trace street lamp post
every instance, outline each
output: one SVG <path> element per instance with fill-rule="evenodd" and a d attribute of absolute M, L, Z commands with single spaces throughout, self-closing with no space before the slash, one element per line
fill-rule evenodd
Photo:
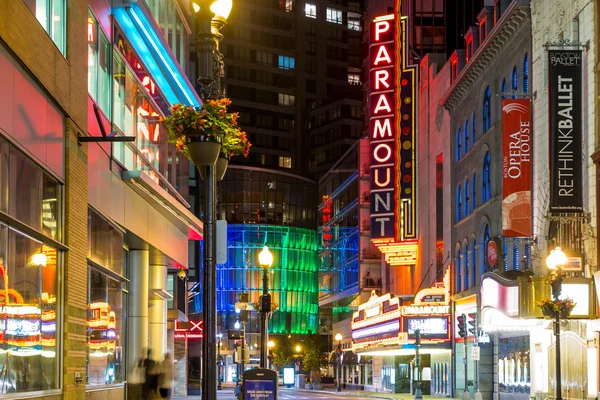
<path fill-rule="evenodd" d="M 268 314 L 271 310 L 271 301 L 268 289 L 268 269 L 273 265 L 273 256 L 266 245 L 265 245 L 259 255 L 259 263 L 263 270 L 263 292 L 260 303 L 261 303 L 261 332 L 260 355 L 260 367 L 265 369 L 267 357 L 267 335 L 268 325 L 267 318 Z"/>
<path fill-rule="evenodd" d="M 552 294 L 555 301 L 558 300 L 561 293 L 562 278 L 562 274 L 560 267 L 567 262 L 567 257 L 560 247 L 557 247 L 551 251 L 546 260 L 546 264 L 549 270 L 550 279 L 552 290 Z M 561 364 L 560 343 L 560 312 L 555 312 L 554 315 L 555 319 L 554 324 L 554 333 L 556 338 L 555 343 L 556 382 L 556 400 L 562 400 Z"/>
<path fill-rule="evenodd" d="M 417 378 L 415 394 L 415 399 L 422 399 L 422 390 L 421 373 L 420 356 L 421 334 L 420 329 L 415 329 L 415 334 L 416 359 L 415 361 L 417 372 Z"/>
<path fill-rule="evenodd" d="M 217 334 L 218 341 L 217 348 L 217 356 L 218 364 L 217 362 L 218 369 L 218 373 L 217 390 L 222 390 L 222 377 L 223 359 L 221 355 L 222 335 L 220 332 L 219 334 Z"/>
<path fill-rule="evenodd" d="M 342 379 L 341 373 L 342 355 L 341 342 L 343 338 L 344 337 L 340 334 L 342 333 L 337 333 L 334 340 L 338 341 L 338 345 L 336 350 L 337 356 L 337 392 L 341 392 L 341 377 Z"/>
<path fill-rule="evenodd" d="M 202 395 L 204 400 L 216 400 L 216 387 L 217 379 L 215 375 L 216 353 L 213 341 L 216 336 L 216 289 L 215 285 L 216 277 L 216 224 L 215 220 L 216 210 L 216 166 L 205 166 L 204 197 L 204 260 L 203 283 L 203 303 L 204 339 L 202 345 L 202 372 L 204 376 L 202 380 Z M 198 28 L 197 36 L 198 72 L 199 76 L 198 82 L 201 86 L 201 96 L 203 101 L 220 97 L 220 82 L 222 55 L 219 50 L 219 43 L 222 38 L 220 31 L 225 24 L 232 7 L 232 0 L 203 0 L 192 4 L 196 13 Z"/>

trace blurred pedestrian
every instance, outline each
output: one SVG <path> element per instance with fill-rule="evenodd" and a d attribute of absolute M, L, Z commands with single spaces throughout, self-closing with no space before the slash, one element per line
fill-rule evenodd
<path fill-rule="evenodd" d="M 157 397 L 158 385 L 158 379 L 160 371 L 160 364 L 152 359 L 152 351 L 148 349 L 147 358 L 143 360 L 143 365 L 145 369 L 145 381 L 143 395 L 143 400 L 153 400 Z"/>
<path fill-rule="evenodd" d="M 145 370 L 143 366 L 143 362 L 144 360 L 140 358 L 133 364 L 128 376 L 127 381 L 127 394 L 129 398 L 145 399 L 144 395 L 145 377 Z"/>
<path fill-rule="evenodd" d="M 158 382 L 158 386 L 161 399 L 170 399 L 172 395 L 173 385 L 174 387 L 174 365 L 173 360 L 170 353 L 166 353 L 164 359 L 160 365 L 160 373 Z"/>

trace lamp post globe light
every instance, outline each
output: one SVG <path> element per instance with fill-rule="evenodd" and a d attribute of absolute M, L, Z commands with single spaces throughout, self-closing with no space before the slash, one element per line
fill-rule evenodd
<path fill-rule="evenodd" d="M 267 339 L 268 323 L 267 318 L 268 314 L 271 310 L 271 298 L 268 289 L 268 269 L 273 265 L 273 255 L 266 244 L 258 255 L 259 264 L 263 269 L 263 293 L 260 299 L 261 329 L 260 356 L 260 368 L 266 368 L 267 352 Z"/>
<path fill-rule="evenodd" d="M 568 262 L 567 257 L 560 247 L 557 247 L 552 250 L 546 259 L 546 264 L 549 270 L 549 276 L 552 289 L 552 293 L 554 301 L 558 300 L 561 294 L 562 276 L 561 267 Z M 554 314 L 555 321 L 554 322 L 555 345 L 556 383 L 556 400 L 562 400 L 561 364 L 560 343 L 560 312 L 555 311 Z"/>
<path fill-rule="evenodd" d="M 337 392 L 341 392 L 341 378 L 342 380 L 341 371 L 342 357 L 341 342 L 343 338 L 342 334 L 338 332 L 335 336 L 335 340 L 339 343 L 338 344 L 336 351 L 337 355 Z"/>
<path fill-rule="evenodd" d="M 207 400 L 216 400 L 217 379 L 215 365 L 217 364 L 216 347 L 212 341 L 216 338 L 216 240 L 216 185 L 217 177 L 215 164 L 204 166 L 198 165 L 200 172 L 204 172 L 204 236 L 203 307 L 204 335 L 205 339 L 202 343 L 202 399 Z M 225 24 L 232 7 L 232 0 L 194 0 L 192 4 L 196 19 L 197 27 L 197 38 L 196 49 L 198 57 L 198 82 L 201 86 L 200 95 L 204 102 L 221 97 L 220 80 L 223 57 L 219 50 L 219 43 L 223 37 L 220 31 Z M 218 152 L 220 153 L 220 142 Z"/>

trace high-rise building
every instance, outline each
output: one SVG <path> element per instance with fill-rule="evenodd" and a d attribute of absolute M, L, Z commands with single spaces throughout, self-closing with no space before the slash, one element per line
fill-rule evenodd
<path fill-rule="evenodd" d="M 234 163 L 282 170 L 317 179 L 349 148 L 353 140 L 361 137 L 361 39 L 362 33 L 361 16 L 363 9 L 363 0 L 328 2 L 318 0 L 302 2 L 294 0 L 266 1 L 252 0 L 240 7 L 233 7 L 222 45 L 225 64 L 225 75 L 222 80 L 225 96 L 232 98 L 234 109 L 240 113 L 240 124 L 249 134 L 253 147 L 248 159 L 235 159 Z"/>
<path fill-rule="evenodd" d="M 337 2 L 284 0 L 280 1 L 254 1 L 246 1 L 243 7 L 234 5 L 220 46 L 224 57 L 223 95 L 232 99 L 232 110 L 239 113 L 239 122 L 253 144 L 249 158 L 233 158 L 226 174 L 218 189 L 217 217 L 228 221 L 228 262 L 218 266 L 217 301 L 220 330 L 232 329 L 239 318 L 234 307 L 241 293 L 248 293 L 252 303 L 257 302 L 262 290 L 261 270 L 256 256 L 265 243 L 273 252 L 275 261 L 268 281 L 276 308 L 270 321 L 270 332 L 276 334 L 314 334 L 318 332 L 318 299 L 317 180 L 362 134 L 361 37 L 362 1 Z M 250 337 L 258 334 L 257 313 L 252 313 L 246 327 Z"/>

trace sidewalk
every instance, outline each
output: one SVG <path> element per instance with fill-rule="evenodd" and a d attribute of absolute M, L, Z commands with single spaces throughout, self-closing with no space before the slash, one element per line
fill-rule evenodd
<path fill-rule="evenodd" d="M 363 391 L 359 390 L 343 389 L 340 393 L 349 396 L 358 396 L 372 398 L 377 399 L 392 400 L 396 400 L 400 399 L 405 400 L 414 400 L 414 395 L 406 393 L 399 394 L 383 392 Z M 319 390 L 298 389 L 294 389 L 295 391 L 304 392 L 310 392 L 323 394 L 328 393 L 326 394 L 339 395 L 339 393 L 335 389 Z M 423 399 L 430 400 L 448 400 L 452 398 L 446 397 L 438 397 L 427 395 L 422 395 Z"/>

